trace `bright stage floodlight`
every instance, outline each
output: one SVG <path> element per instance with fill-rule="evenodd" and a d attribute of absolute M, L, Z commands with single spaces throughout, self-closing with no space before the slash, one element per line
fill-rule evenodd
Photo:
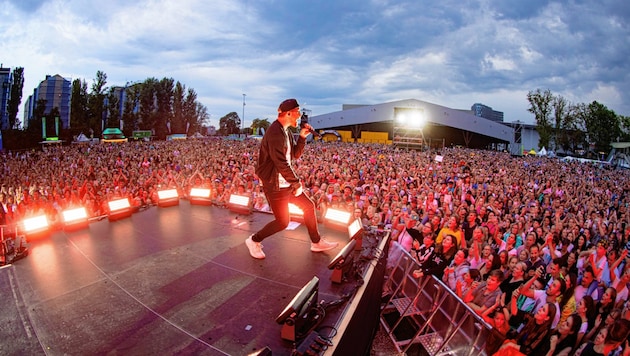
<path fill-rule="evenodd" d="M 109 211 L 108 215 L 108 219 L 111 221 L 117 220 L 131 216 L 132 212 L 131 206 L 128 198 L 124 198 L 120 199 L 114 200 L 108 202 Z"/>
<path fill-rule="evenodd" d="M 336 227 L 340 229 L 346 230 L 351 218 L 352 213 L 347 211 L 332 208 L 328 208 L 325 213 L 324 218 L 324 223 L 329 225 L 333 227 Z"/>
<path fill-rule="evenodd" d="M 362 224 L 361 219 L 355 219 L 349 226 L 348 224 L 348 229 L 349 239 L 356 241 L 356 244 L 355 249 L 357 250 L 361 250 L 362 248 L 362 241 L 364 229 Z"/>
<path fill-rule="evenodd" d="M 167 190 L 161 190 L 157 192 L 158 196 L 158 206 L 161 207 L 165 207 L 179 205 L 179 197 L 178 193 L 176 189 L 169 189 Z"/>
<path fill-rule="evenodd" d="M 424 110 L 420 109 L 410 108 L 395 108 L 394 117 L 395 122 L 396 121 L 397 125 L 403 127 L 411 129 L 419 129 L 423 128 L 426 122 Z"/>
<path fill-rule="evenodd" d="M 350 242 L 346 244 L 342 250 L 332 259 L 327 268 L 334 271 L 331 276 L 331 281 L 334 283 L 341 283 L 343 279 L 344 272 L 347 268 L 352 260 L 352 255 L 355 249 L 357 241 L 352 239 Z"/>
<path fill-rule="evenodd" d="M 23 219 L 22 223 L 25 235 L 28 237 L 37 237 L 49 234 L 49 224 L 46 215 L 40 215 L 34 217 Z"/>
<path fill-rule="evenodd" d="M 289 203 L 288 206 L 289 208 L 290 220 L 298 222 L 304 222 L 304 214 L 302 210 L 299 207 L 292 203 Z"/>
<path fill-rule="evenodd" d="M 89 225 L 88 221 L 88 217 L 86 209 L 82 207 L 77 208 L 69 209 L 62 211 L 62 215 L 63 219 L 64 229 L 69 230 L 73 230 L 85 228 Z"/>
<path fill-rule="evenodd" d="M 229 200 L 228 205 L 228 209 L 233 212 L 240 214 L 248 215 L 251 214 L 252 210 L 251 200 L 249 196 L 238 195 L 236 194 L 231 194 Z"/>
<path fill-rule="evenodd" d="M 208 188 L 204 188 L 194 187 L 190 189 L 189 199 L 190 203 L 196 205 L 212 205 L 211 196 L 211 190 Z"/>

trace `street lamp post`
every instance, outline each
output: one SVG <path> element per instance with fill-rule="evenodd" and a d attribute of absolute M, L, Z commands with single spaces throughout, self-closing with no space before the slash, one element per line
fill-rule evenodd
<path fill-rule="evenodd" d="M 245 112 L 245 104 L 246 106 L 245 100 L 246 94 L 242 94 L 243 96 L 243 105 L 242 122 L 242 131 L 244 131 Z"/>

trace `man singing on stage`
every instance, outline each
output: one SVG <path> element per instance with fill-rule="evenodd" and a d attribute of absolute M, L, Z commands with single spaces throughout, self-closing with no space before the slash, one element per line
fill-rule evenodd
<path fill-rule="evenodd" d="M 293 203 L 303 211 L 305 224 L 307 228 L 311 242 L 311 251 L 318 252 L 334 249 L 339 244 L 324 240 L 319 233 L 315 212 L 315 206 L 313 202 L 303 191 L 303 187 L 292 166 L 292 160 L 299 158 L 303 152 L 307 137 L 313 130 L 311 125 L 303 123 L 301 126 L 298 140 L 295 144 L 292 133 L 288 130 L 289 126 L 296 127 L 301 116 L 299 105 L 296 99 L 287 99 L 281 103 L 278 109 L 278 118 L 269 127 L 261 141 L 258 164 L 256 168 L 256 173 L 260 179 L 267 199 L 276 220 L 267 223 L 263 228 L 246 239 L 246 244 L 252 257 L 258 259 L 264 259 L 261 242 L 265 238 L 283 230 L 288 226 L 290 219 L 288 204 Z"/>

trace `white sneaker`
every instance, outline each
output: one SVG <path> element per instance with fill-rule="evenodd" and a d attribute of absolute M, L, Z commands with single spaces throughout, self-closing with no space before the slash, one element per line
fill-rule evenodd
<path fill-rule="evenodd" d="M 262 250 L 262 245 L 259 243 L 252 240 L 252 235 L 250 235 L 245 241 L 246 244 L 249 250 L 250 255 L 254 258 L 257 259 L 264 259 L 265 255 Z"/>
<path fill-rule="evenodd" d="M 338 242 L 330 242 L 322 238 L 319 239 L 321 240 L 317 243 L 311 243 L 311 251 L 314 252 L 320 252 L 329 250 L 333 249 L 338 246 Z"/>

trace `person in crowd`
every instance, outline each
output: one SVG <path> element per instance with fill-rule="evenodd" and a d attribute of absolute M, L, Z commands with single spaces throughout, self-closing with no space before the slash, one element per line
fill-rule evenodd
<path fill-rule="evenodd" d="M 588 259 L 588 264 L 592 269 L 594 278 L 598 283 L 600 285 L 609 285 L 611 281 L 607 255 L 607 251 L 609 243 L 607 239 L 600 238 L 595 245 L 594 249 L 585 251 L 580 254 L 580 257 L 584 257 Z"/>
<path fill-rule="evenodd" d="M 529 255 L 529 260 L 525 262 L 528 264 L 528 269 L 527 273 L 531 278 L 541 266 L 545 267 L 545 263 L 540 254 L 540 248 L 537 244 L 533 244 L 535 245 L 530 246 Z"/>
<path fill-rule="evenodd" d="M 470 268 L 468 273 L 464 273 L 462 281 L 456 281 L 456 287 L 455 291 L 459 298 L 463 300 L 463 296 L 467 294 L 469 290 L 476 288 L 478 284 L 481 280 L 481 276 L 478 270 Z"/>
<path fill-rule="evenodd" d="M 432 234 L 429 230 L 430 226 L 422 226 L 423 232 L 416 229 L 420 227 L 417 221 L 407 216 L 405 223 L 404 221 L 405 226 L 402 231 L 397 240 L 390 240 L 389 254 L 387 258 L 387 269 L 389 270 L 396 265 L 404 252 L 411 253 L 414 258 L 418 261 L 422 260 L 424 262 L 433 251 L 433 238 Z M 422 250 L 419 256 L 418 252 L 422 247 Z M 424 236 L 428 236 L 425 241 Z"/>
<path fill-rule="evenodd" d="M 569 273 L 573 273 L 577 276 L 579 272 L 578 268 L 577 267 L 577 263 L 579 255 L 577 251 L 570 251 L 565 255 L 563 259 L 564 259 L 563 263 L 561 265 L 561 271 L 562 275 L 568 275 Z"/>
<path fill-rule="evenodd" d="M 615 310 L 617 292 L 615 288 L 609 287 L 605 289 L 605 290 L 600 300 L 596 303 L 596 307 L 598 314 L 603 316 L 608 315 L 614 308 Z"/>
<path fill-rule="evenodd" d="M 469 253 L 469 261 L 472 268 L 480 268 L 484 263 L 488 255 L 492 254 L 492 247 L 484 241 L 484 235 L 483 228 L 479 226 L 473 230 L 473 241 L 470 248 Z"/>
<path fill-rule="evenodd" d="M 512 256 L 508 258 L 508 262 L 506 267 L 505 270 L 503 270 L 505 276 L 504 280 L 510 278 L 514 267 L 519 261 L 517 256 Z"/>
<path fill-rule="evenodd" d="M 441 279 L 443 276 L 445 268 L 451 263 L 457 251 L 456 238 L 451 235 L 445 235 L 441 245 L 438 245 L 431 257 L 422 263 L 419 268 L 413 271 L 413 278 L 421 278 L 426 275 L 433 275 Z"/>
<path fill-rule="evenodd" d="M 574 292 L 577 282 L 577 276 L 575 273 L 571 273 L 563 277 L 566 286 L 566 290 L 562 295 L 558 297 L 558 302 L 561 309 L 561 313 L 560 322 L 565 321 L 568 316 L 575 313 L 577 308 L 577 304 L 575 300 Z"/>
<path fill-rule="evenodd" d="M 427 223 L 422 224 L 421 236 L 421 244 L 417 243 L 412 245 L 411 252 L 412 257 L 417 261 L 420 266 L 427 264 L 430 259 L 431 260 L 435 252 L 436 247 L 435 244 L 435 236 L 433 233 L 432 227 L 430 222 L 425 222 Z"/>
<path fill-rule="evenodd" d="M 494 304 L 482 312 L 481 316 L 492 328 L 492 330 L 488 336 L 485 349 L 487 354 L 491 355 L 499 349 L 510 329 L 507 319 L 509 317 L 507 309 L 503 304 L 502 297 L 498 295 Z"/>
<path fill-rule="evenodd" d="M 502 293 L 499 287 L 503 279 L 503 274 L 500 270 L 496 269 L 489 273 L 489 275 L 485 282 L 479 283 L 476 287 L 473 283 L 473 289 L 463 296 L 463 301 L 467 303 L 474 311 L 481 315 L 486 309 L 490 307 L 496 302 L 497 298 L 502 298 Z M 503 300 L 502 305 L 505 304 Z"/>
<path fill-rule="evenodd" d="M 505 300 L 509 302 L 512 298 L 512 292 L 521 286 L 521 285 L 525 283 L 525 270 L 528 268 L 524 262 L 517 262 L 512 268 L 511 274 L 508 279 L 503 280 L 500 286 L 501 291 L 505 294 Z"/>
<path fill-rule="evenodd" d="M 585 340 L 594 340 L 595 337 L 600 329 L 604 328 L 609 329 L 616 320 L 621 318 L 622 310 L 618 309 L 614 309 L 609 313 L 605 315 L 599 314 L 596 315 L 594 324 L 593 326 L 584 337 Z"/>
<path fill-rule="evenodd" d="M 519 256 L 522 251 L 526 251 L 528 255 L 529 253 L 530 247 L 536 244 L 536 240 L 537 240 L 535 231 L 529 231 L 526 235 L 523 244 L 517 247 L 517 256 L 518 254 Z"/>
<path fill-rule="evenodd" d="M 500 263 L 499 267 L 504 274 L 504 279 L 509 274 L 510 270 L 509 265 L 509 261 L 510 257 L 517 257 L 515 256 L 508 256 L 508 255 L 507 251 L 503 250 L 499 251 L 498 255 Z"/>
<path fill-rule="evenodd" d="M 531 299 L 534 304 L 533 312 L 535 313 L 546 303 L 553 303 L 556 314 L 552 319 L 551 327 L 555 328 L 560 320 L 561 310 L 557 299 L 566 291 L 566 285 L 563 279 L 556 279 L 548 286 L 544 288 L 545 284 L 540 284 L 544 287 L 541 289 L 533 289 L 531 288 L 535 281 L 539 280 L 544 272 L 543 273 L 544 268 L 542 265 L 536 272 L 534 276 L 529 279 L 526 283 L 519 287 L 519 294 Z"/>
<path fill-rule="evenodd" d="M 564 321 L 559 324 L 557 328 L 552 334 L 549 339 L 548 351 L 546 352 L 546 356 L 568 356 L 575 346 L 577 339 L 579 330 L 582 323 L 580 316 L 576 314 L 572 314 Z"/>
<path fill-rule="evenodd" d="M 593 329 L 595 323 L 596 315 L 595 303 L 591 296 L 586 296 L 581 299 L 576 308 L 576 314 L 580 316 L 582 323 L 578 332 L 577 340 L 576 341 L 576 345 L 580 345 L 582 341 L 586 339 L 586 335 L 588 331 Z"/>
<path fill-rule="evenodd" d="M 590 265 L 585 268 L 579 285 L 575 289 L 574 294 L 577 303 L 585 296 L 591 296 L 595 300 L 600 300 L 600 293 L 599 284 L 595 277 L 595 273 Z"/>
<path fill-rule="evenodd" d="M 547 346 L 545 342 L 552 329 L 551 325 L 553 317 L 556 313 L 556 304 L 547 302 L 536 311 L 535 314 L 527 314 L 523 328 L 516 334 L 514 338 L 506 341 L 495 354 L 496 356 L 509 354 L 510 350 L 515 350 L 526 355 L 544 355 Z M 512 304 L 516 304 L 516 300 L 513 300 Z"/>
<path fill-rule="evenodd" d="M 576 356 L 596 356 L 600 355 L 605 356 L 609 355 L 623 344 L 624 344 L 625 348 L 624 356 L 627 354 L 628 346 L 628 342 L 627 340 L 630 333 L 630 321 L 623 319 L 619 319 L 609 328 L 601 328 L 594 340 L 580 345 L 580 346 L 574 354 Z"/>
<path fill-rule="evenodd" d="M 457 248 L 466 248 L 466 242 L 464 237 L 464 233 L 460 227 L 459 218 L 457 215 L 452 215 L 448 220 L 446 225 L 440 230 L 436 239 L 436 244 L 441 244 L 442 240 L 444 236 L 449 235 L 454 236 L 456 240 Z"/>
<path fill-rule="evenodd" d="M 496 270 L 501 270 L 501 261 L 498 253 L 493 250 L 486 258 L 482 265 L 478 267 L 483 279 L 486 279 L 491 271 Z"/>
<path fill-rule="evenodd" d="M 472 208 L 467 214 L 465 219 L 462 224 L 462 229 L 464 233 L 464 238 L 466 241 L 466 245 L 469 247 L 473 240 L 473 232 L 478 225 L 479 227 L 479 223 L 476 211 Z"/>
<path fill-rule="evenodd" d="M 458 282 L 463 282 L 464 274 L 469 272 L 470 264 L 467 259 L 468 257 L 468 250 L 464 248 L 457 251 L 450 265 L 444 270 L 443 281 L 454 291 L 456 290 L 456 286 Z"/>

